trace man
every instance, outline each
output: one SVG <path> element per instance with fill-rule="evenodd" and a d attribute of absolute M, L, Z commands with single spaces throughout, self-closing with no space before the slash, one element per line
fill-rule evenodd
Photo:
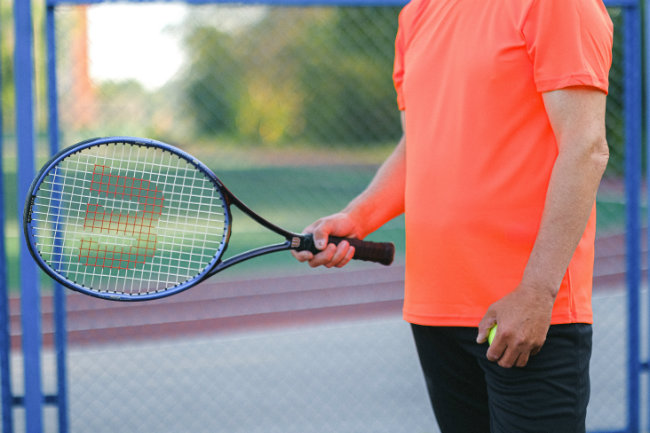
<path fill-rule="evenodd" d="M 345 266 L 355 251 L 346 243 L 325 245 L 328 235 L 363 238 L 390 219 L 405 211 L 406 237 L 406 262 L 404 318 L 410 322 L 436 418 L 443 433 L 570 433 L 584 432 L 589 390 L 588 364 L 591 352 L 591 288 L 595 226 L 595 196 L 608 159 L 604 120 L 612 44 L 612 23 L 601 0 L 413 0 L 401 11 L 397 36 L 394 79 L 405 134 L 366 190 L 340 212 L 317 221 L 305 229 L 313 234 L 322 253 L 293 253 L 312 266 Z M 499 324 L 492 346 L 485 343 L 490 328 Z"/>

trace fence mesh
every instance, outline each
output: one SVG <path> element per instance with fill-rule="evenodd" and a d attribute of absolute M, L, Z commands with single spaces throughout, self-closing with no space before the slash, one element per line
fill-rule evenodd
<path fill-rule="evenodd" d="M 210 6 L 107 4 L 59 7 L 56 12 L 57 70 L 62 146 L 94 136 L 123 135 L 145 136 L 177 144 L 209 165 L 232 191 L 252 208 L 279 225 L 297 231 L 316 218 L 341 208 L 365 186 L 401 134 L 391 77 L 398 7 L 283 7 L 218 5 Z M 355 432 L 437 432 L 407 326 L 400 321 L 403 221 L 398 217 L 372 237 L 397 243 L 398 259 L 391 269 L 355 264 L 346 271 L 311 271 L 283 254 L 271 255 L 236 267 L 212 281 L 175 297 L 142 305 L 119 304 L 68 295 L 70 423 L 72 432 Z M 590 429 L 622 428 L 624 422 L 625 324 L 623 170 L 624 127 L 623 86 L 623 45 L 618 31 L 606 121 L 612 157 L 598 199 L 599 224 L 594 307 L 596 315 L 592 402 L 588 420 Z M 236 213 L 233 253 L 267 241 L 263 230 Z M 46 345 L 51 343 L 51 309 L 47 283 L 44 279 L 44 328 Z M 49 352 L 44 364 L 47 392 L 54 392 L 55 380 Z M 609 9 L 618 30 L 625 26 L 620 9 Z M 53 412 L 46 411 L 48 431 L 56 431 Z M 38 86 L 39 107 L 45 107 L 43 85 Z M 39 111 L 39 126 L 44 128 L 47 112 Z M 39 159 L 47 159 L 46 146 L 41 142 Z M 20 369 L 19 357 L 14 359 L 15 377 Z M 14 289 L 18 277 L 9 274 Z M 20 394 L 21 381 L 12 384 Z M 9 241 L 17 243 L 17 229 Z"/>

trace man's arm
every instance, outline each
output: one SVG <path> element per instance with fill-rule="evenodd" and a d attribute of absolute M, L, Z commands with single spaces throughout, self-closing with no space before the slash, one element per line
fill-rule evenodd
<path fill-rule="evenodd" d="M 544 343 L 550 322 L 554 301 L 567 268 L 584 231 L 595 200 L 598 187 L 607 164 L 609 154 L 605 134 L 605 114 L 606 94 L 591 88 L 568 88 L 543 94 L 546 110 L 558 144 L 558 155 L 551 176 L 540 228 L 520 284 L 517 289 L 491 306 L 479 325 L 478 342 L 484 342 L 490 327 L 495 323 L 499 325 L 497 336 L 487 352 L 487 358 L 505 367 L 526 365 L 530 356 L 536 354 Z"/>
<path fill-rule="evenodd" d="M 305 228 L 305 232 L 314 234 L 315 243 L 317 247 L 325 250 L 315 255 L 309 252 L 293 252 L 294 256 L 301 262 L 307 261 L 313 267 L 323 265 L 327 267 L 342 267 L 350 261 L 354 253 L 354 248 L 349 246 L 348 242 L 341 242 L 336 246 L 332 244 L 327 245 L 327 236 L 332 235 L 346 237 L 352 237 L 361 239 L 404 211 L 405 167 L 405 138 L 403 135 L 397 146 L 378 170 L 368 187 L 358 196 L 354 199 L 340 212 L 320 219 Z M 401 112 L 402 126 L 404 123 L 404 113 Z"/>

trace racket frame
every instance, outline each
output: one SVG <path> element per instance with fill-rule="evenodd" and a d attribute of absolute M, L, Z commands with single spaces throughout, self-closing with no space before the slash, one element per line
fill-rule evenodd
<path fill-rule="evenodd" d="M 60 151 L 40 170 L 29 189 L 23 214 L 23 229 L 29 252 L 40 267 L 52 278 L 66 287 L 85 294 L 104 299 L 124 301 L 145 301 L 170 296 L 190 288 L 221 271 L 249 259 L 270 253 L 286 250 L 300 250 L 309 249 L 312 242 L 311 235 L 297 234 L 284 229 L 259 216 L 228 190 L 210 168 L 188 153 L 174 146 L 155 140 L 125 136 L 108 137 L 88 139 Z M 208 177 L 221 196 L 225 205 L 223 209 L 226 229 L 223 239 L 209 264 L 198 274 L 191 279 L 166 289 L 138 294 L 130 294 L 106 291 L 98 291 L 76 283 L 66 278 L 48 264 L 39 253 L 32 225 L 32 211 L 37 197 L 36 193 L 49 174 L 65 159 L 88 148 L 111 144 L 122 143 L 162 149 L 183 158 Z M 235 206 L 260 225 L 285 238 L 284 242 L 263 246 L 223 259 L 232 231 L 232 218 L 231 205 Z M 60 250 L 55 241 L 54 255 Z"/>
<path fill-rule="evenodd" d="M 161 298 L 178 293 L 192 287 L 205 279 L 226 251 L 231 232 L 232 215 L 228 206 L 224 206 L 223 213 L 226 229 L 222 240 L 212 259 L 202 271 L 192 278 L 165 290 L 153 291 L 135 295 L 131 294 L 95 290 L 76 283 L 63 276 L 46 262 L 37 250 L 37 243 L 31 226 L 32 218 L 32 212 L 37 196 L 36 192 L 48 175 L 66 158 L 85 149 L 115 143 L 130 144 L 162 149 L 182 158 L 193 165 L 197 169 L 205 174 L 214 185 L 216 190 L 221 193 L 225 204 L 233 195 L 229 192 L 224 196 L 225 187 L 212 171 L 203 163 L 188 153 L 166 143 L 154 140 L 127 136 L 113 136 L 111 137 L 95 138 L 86 140 L 61 150 L 41 169 L 29 188 L 23 213 L 23 231 L 30 254 L 44 271 L 55 280 L 66 287 L 84 294 L 104 299 L 124 301 L 149 300 Z M 56 242 L 54 248 L 55 254 L 58 249 Z"/>

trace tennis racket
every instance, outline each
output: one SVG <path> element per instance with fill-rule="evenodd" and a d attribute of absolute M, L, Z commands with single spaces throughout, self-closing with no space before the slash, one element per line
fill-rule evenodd
<path fill-rule="evenodd" d="M 48 275 L 68 288 L 100 298 L 124 301 L 151 300 L 179 293 L 236 264 L 261 255 L 284 250 L 307 250 L 317 253 L 311 234 L 292 233 L 273 224 L 252 211 L 231 193 L 208 167 L 184 151 L 159 141 L 129 137 L 109 137 L 87 140 L 62 150 L 45 165 L 32 183 L 25 205 L 23 222 L 28 248 L 35 260 Z M 262 226 L 284 237 L 284 242 L 259 247 L 224 259 L 231 233 L 233 204 Z M 393 261 L 394 244 L 345 239 L 355 248 L 354 258 L 388 265 Z M 329 242 L 337 244 L 344 239 L 330 236 Z"/>

